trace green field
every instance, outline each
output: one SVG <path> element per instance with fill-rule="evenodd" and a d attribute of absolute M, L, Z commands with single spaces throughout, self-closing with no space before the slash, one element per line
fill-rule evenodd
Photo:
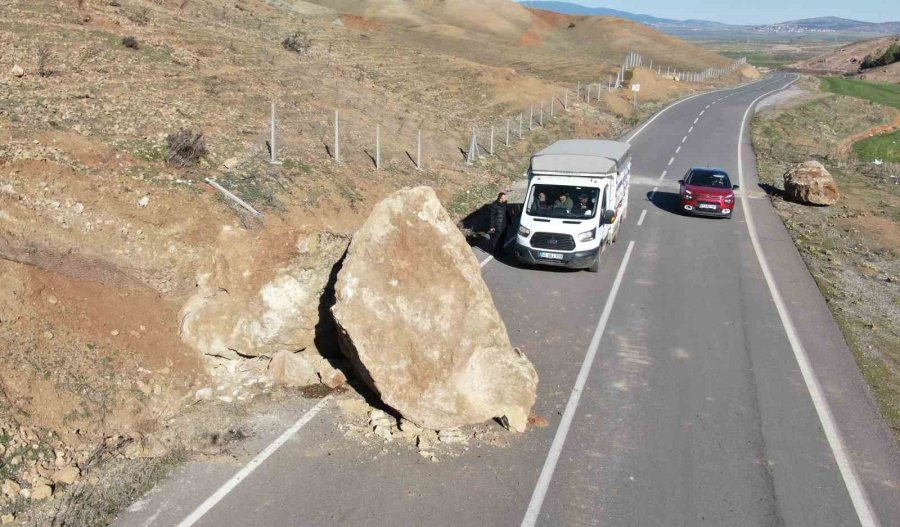
<path fill-rule="evenodd" d="M 887 162 L 896 162 L 900 163 L 900 129 L 894 132 L 871 137 L 854 143 L 853 148 L 854 152 L 859 159 L 866 161 L 881 160 Z"/>
<path fill-rule="evenodd" d="M 846 79 L 835 77 L 823 77 L 821 80 L 821 90 L 868 100 L 878 103 L 900 108 L 900 84 L 877 83 L 859 80 Z"/>

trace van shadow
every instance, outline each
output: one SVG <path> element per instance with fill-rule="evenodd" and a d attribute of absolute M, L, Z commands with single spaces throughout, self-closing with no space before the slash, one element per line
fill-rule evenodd
<path fill-rule="evenodd" d="M 647 199 L 655 206 L 660 209 L 673 214 L 679 214 L 679 193 L 660 191 L 651 191 L 646 194 Z"/>

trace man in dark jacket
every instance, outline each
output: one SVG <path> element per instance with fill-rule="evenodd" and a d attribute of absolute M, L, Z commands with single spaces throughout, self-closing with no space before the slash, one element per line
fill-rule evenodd
<path fill-rule="evenodd" d="M 498 245 L 502 245 L 502 241 L 507 224 L 507 196 L 505 192 L 500 192 L 495 202 L 490 205 L 490 227 L 489 231 L 490 236 L 489 245 L 490 253 L 494 255 L 497 251 Z"/>

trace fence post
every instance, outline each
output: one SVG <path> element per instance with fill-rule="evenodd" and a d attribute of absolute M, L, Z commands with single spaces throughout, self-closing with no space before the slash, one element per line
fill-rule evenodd
<path fill-rule="evenodd" d="M 494 155 L 494 126 L 492 123 L 491 127 L 490 140 L 489 151 L 489 155 L 492 156 Z"/>
<path fill-rule="evenodd" d="M 649 64 L 649 69 L 652 70 L 653 61 L 654 60 L 650 59 Z"/>
<path fill-rule="evenodd" d="M 477 151 L 478 147 L 477 142 L 477 127 L 473 127 L 472 137 L 470 143 L 469 149 L 467 153 L 467 164 L 471 166 L 476 158 L 477 160 Z"/>
<path fill-rule="evenodd" d="M 505 145 L 508 147 L 510 144 L 510 118 L 506 118 L 506 136 Z"/>
<path fill-rule="evenodd" d="M 544 104 L 542 101 L 540 107 L 539 119 L 539 123 L 542 128 L 544 124 L 545 123 L 543 123 L 544 109 Z"/>
<path fill-rule="evenodd" d="M 576 102 L 580 100 L 580 81 L 578 81 L 577 86 L 576 95 L 575 100 Z"/>
<path fill-rule="evenodd" d="M 375 159 L 376 170 L 379 170 L 381 167 L 381 160 L 380 129 L 380 123 L 377 123 L 376 126 L 376 161 Z"/>
<path fill-rule="evenodd" d="M 417 134 L 417 151 L 416 166 L 417 170 L 422 170 L 422 164 L 421 160 L 422 152 L 422 136 L 421 129 L 418 129 Z"/>
<path fill-rule="evenodd" d="M 529 131 L 533 130 L 533 106 L 530 107 L 529 127 Z"/>
<path fill-rule="evenodd" d="M 564 106 L 564 108 L 567 112 L 568 108 L 568 99 L 569 91 L 567 87 L 565 93 Z"/>
<path fill-rule="evenodd" d="M 276 122 L 275 115 L 275 104 L 274 102 L 271 103 L 270 122 L 270 164 L 277 164 L 276 158 L 275 127 Z"/>
<path fill-rule="evenodd" d="M 339 110 L 337 109 L 335 110 L 334 129 L 334 159 L 336 163 L 340 163 L 340 155 L 339 132 Z"/>
<path fill-rule="evenodd" d="M 554 115 L 554 109 L 555 101 L 555 97 L 551 97 L 550 106 L 550 117 L 552 118 Z"/>

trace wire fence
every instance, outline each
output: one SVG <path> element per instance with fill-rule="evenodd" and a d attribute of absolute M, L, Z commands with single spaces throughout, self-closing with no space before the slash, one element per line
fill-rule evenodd
<path fill-rule="evenodd" d="M 468 166 L 476 165 L 479 160 L 493 156 L 502 148 L 511 147 L 514 143 L 523 139 L 527 133 L 543 127 L 562 113 L 567 113 L 574 102 L 600 103 L 604 93 L 628 88 L 627 73 L 638 68 L 646 68 L 659 76 L 679 82 L 699 83 L 733 74 L 747 62 L 744 57 L 725 67 L 709 68 L 702 71 L 690 71 L 648 61 L 645 66 L 644 59 L 640 53 L 630 52 L 624 59 L 614 75 L 608 75 L 595 81 L 577 82 L 549 99 L 522 109 L 518 113 L 481 122 L 470 121 L 471 135 L 466 148 L 459 148 L 461 159 Z M 360 136 L 369 135 L 371 141 L 370 147 L 363 149 L 376 171 L 383 170 L 382 147 L 382 125 L 376 122 L 373 130 L 366 131 L 354 130 L 357 140 L 352 142 L 358 146 Z M 347 132 L 342 126 L 342 111 L 336 108 L 328 126 L 333 126 L 332 144 L 326 145 L 326 151 L 335 164 L 347 163 L 341 143 Z M 278 120 L 276 103 L 271 103 L 267 145 L 270 164 L 281 164 L 277 134 L 281 124 Z M 412 167 L 416 170 L 426 170 L 427 163 L 423 156 L 423 130 L 419 126 L 415 131 L 415 148 L 407 150 L 407 156 Z M 636 93 L 633 100 L 637 103 Z"/>

